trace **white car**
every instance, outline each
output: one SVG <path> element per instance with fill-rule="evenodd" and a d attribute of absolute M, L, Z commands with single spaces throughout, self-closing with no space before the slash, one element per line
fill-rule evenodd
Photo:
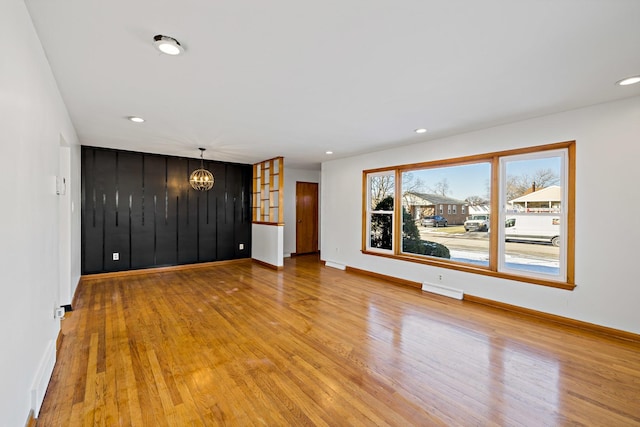
<path fill-rule="evenodd" d="M 473 215 L 468 217 L 464 224 L 465 231 L 488 231 L 489 227 L 489 215 Z"/>

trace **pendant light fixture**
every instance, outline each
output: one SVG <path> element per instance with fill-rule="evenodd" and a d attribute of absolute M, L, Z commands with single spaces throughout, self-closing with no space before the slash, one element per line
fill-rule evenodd
<path fill-rule="evenodd" d="M 198 148 L 201 152 L 201 167 L 195 170 L 191 173 L 189 181 L 191 185 L 195 190 L 202 191 L 208 191 L 213 187 L 214 183 L 214 177 L 212 173 L 204 168 L 203 159 L 205 148 Z"/>

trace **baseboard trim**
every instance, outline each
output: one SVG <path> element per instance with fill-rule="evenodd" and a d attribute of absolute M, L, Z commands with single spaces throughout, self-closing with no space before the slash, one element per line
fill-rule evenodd
<path fill-rule="evenodd" d="M 266 267 L 274 270 L 279 271 L 283 270 L 285 268 L 282 266 L 277 266 L 260 260 L 253 258 L 252 257 L 252 262 L 256 263 L 264 267 Z"/>
<path fill-rule="evenodd" d="M 250 261 L 250 258 L 218 261 L 179 265 L 174 266 L 158 267 L 123 271 L 91 274 L 86 275 L 82 275 L 80 281 L 83 282 L 87 280 L 122 277 L 155 273 L 162 272 L 169 272 L 202 268 L 217 266 L 228 264 L 243 263 Z"/>
<path fill-rule="evenodd" d="M 36 425 L 36 418 L 35 418 L 33 409 L 31 410 L 30 410 L 26 423 L 25 422 L 25 427 L 35 427 Z"/>
<path fill-rule="evenodd" d="M 369 271 L 349 266 L 345 266 L 345 271 L 376 278 L 388 281 L 398 284 L 415 288 L 421 289 L 422 283 L 399 278 Z"/>
<path fill-rule="evenodd" d="M 62 344 L 64 337 L 63 332 L 62 334 L 62 329 L 60 329 L 56 340 L 56 360 L 58 360 L 59 354 Z"/>
<path fill-rule="evenodd" d="M 519 314 L 538 318 L 562 325 L 588 331 L 597 334 L 632 342 L 640 342 L 640 335 L 630 332 L 564 317 L 522 307 L 480 297 L 468 294 L 464 294 L 463 302 L 469 302 L 479 304 L 506 311 L 514 312 Z M 421 283 L 360 269 L 348 266 L 346 266 L 346 271 L 389 281 L 398 284 L 420 289 L 422 285 Z"/>
<path fill-rule="evenodd" d="M 52 339 L 48 343 L 42 356 L 32 382 L 30 393 L 31 395 L 31 410 L 33 410 L 34 415 L 36 418 L 39 412 L 55 366 L 56 360 L 56 341 Z"/>
<path fill-rule="evenodd" d="M 292 257 L 302 256 L 309 255 L 320 255 L 320 251 L 318 250 L 314 251 L 301 253 L 293 252 L 289 255 Z"/>
<path fill-rule="evenodd" d="M 78 289 L 79 287 L 83 281 L 82 278 L 82 276 L 81 275 L 78 279 L 78 284 L 77 282 L 75 289 L 73 297 L 72 295 L 72 299 L 71 303 L 73 307 L 77 306 L 76 301 L 77 303 Z"/>
<path fill-rule="evenodd" d="M 617 329 L 569 318 L 526 308 L 497 301 L 484 298 L 468 294 L 464 294 L 464 301 L 471 302 L 488 306 L 495 308 L 545 320 L 565 326 L 569 326 L 575 328 L 588 331 L 594 333 L 627 341 L 640 342 L 640 335 L 633 333 Z"/>

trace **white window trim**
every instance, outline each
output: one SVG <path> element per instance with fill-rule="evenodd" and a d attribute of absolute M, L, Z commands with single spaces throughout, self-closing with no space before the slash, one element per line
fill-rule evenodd
<path fill-rule="evenodd" d="M 394 207 L 396 202 L 395 197 L 395 173 L 392 171 L 386 171 L 382 172 L 372 173 L 367 174 L 367 199 L 366 201 L 367 205 L 366 224 L 366 250 L 369 251 L 390 254 L 395 253 L 396 241 L 394 237 L 395 225 L 396 219 L 394 210 L 388 211 L 383 210 L 379 211 L 373 210 L 371 206 L 371 181 L 373 177 L 384 176 L 391 176 L 394 181 Z M 376 248 L 371 246 L 371 218 L 372 214 L 387 214 L 391 216 L 391 221 L 392 239 L 391 241 L 392 245 L 391 249 Z"/>
<path fill-rule="evenodd" d="M 499 227 L 498 234 L 498 271 L 509 274 L 524 275 L 537 278 L 564 282 L 567 280 L 567 234 L 566 224 L 568 224 L 568 207 L 567 191 L 569 179 L 568 174 L 568 149 L 553 150 L 499 157 L 500 177 L 499 200 L 500 201 L 499 218 L 499 224 L 504 225 L 506 220 L 507 214 L 506 185 L 507 181 L 506 166 L 507 162 L 525 160 L 532 160 L 556 157 L 560 157 L 561 161 L 561 166 L 560 187 L 562 188 L 561 197 L 561 203 L 562 209 L 560 215 L 561 226 L 559 256 L 559 274 L 554 274 L 540 273 L 527 270 L 526 271 L 510 268 L 506 264 L 506 241 L 505 243 L 506 230 L 505 226 Z"/>

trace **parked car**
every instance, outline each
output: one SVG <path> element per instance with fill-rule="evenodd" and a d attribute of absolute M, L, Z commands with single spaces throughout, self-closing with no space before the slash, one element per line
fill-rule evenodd
<path fill-rule="evenodd" d="M 437 227 L 441 226 L 446 227 L 447 225 L 447 220 L 445 217 L 438 215 L 434 215 L 436 216 L 425 216 L 422 220 L 422 226 Z"/>
<path fill-rule="evenodd" d="M 488 231 L 489 227 L 489 215 L 470 215 L 464 223 L 465 231 Z"/>

